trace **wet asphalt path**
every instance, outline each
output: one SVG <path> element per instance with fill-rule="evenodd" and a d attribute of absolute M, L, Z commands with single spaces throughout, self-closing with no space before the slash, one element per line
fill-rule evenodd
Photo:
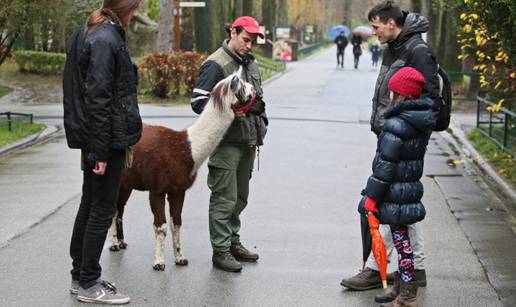
<path fill-rule="evenodd" d="M 363 56 L 360 71 L 351 70 L 351 51 L 347 49 L 345 70 L 336 69 L 333 49 L 326 50 L 304 61 L 291 64 L 287 73 L 266 85 L 265 96 L 270 123 L 268 134 L 260 155 L 260 169 L 253 174 L 248 208 L 243 213 L 242 242 L 261 255 L 258 264 L 244 264 L 243 272 L 236 274 L 222 272 L 212 268 L 208 229 L 208 207 L 209 191 L 206 185 L 207 166 L 203 166 L 194 185 L 187 194 L 183 211 L 182 248 L 189 265 L 185 267 L 175 266 L 171 249 L 171 234 L 166 237 L 166 269 L 162 272 L 153 271 L 154 236 L 151 215 L 146 193 L 135 192 L 129 201 L 125 217 L 127 250 L 115 253 L 105 249 L 102 259 L 103 277 L 116 283 L 120 290 L 132 297 L 132 306 L 375 306 L 373 299 L 375 291 L 355 292 L 343 290 L 339 285 L 341 278 L 355 274 L 361 265 L 361 250 L 359 222 L 356 206 L 370 170 L 376 138 L 369 130 L 370 103 L 377 71 L 370 68 L 369 57 Z M 67 149 L 64 137 L 61 133 L 45 143 L 0 158 L 0 204 L 2 211 L 0 218 L 0 305 L 5 306 L 83 306 L 68 293 L 70 261 L 68 254 L 69 239 L 79 199 L 81 177 L 78 153 Z M 424 223 L 427 255 L 428 287 L 421 290 L 418 297 L 420 306 L 502 306 L 465 234 L 450 209 L 437 178 L 463 178 L 463 171 L 448 165 L 454 154 L 437 133 L 432 138 L 425 167 L 425 203 L 428 213 Z M 173 107 L 141 106 L 146 122 L 181 129 L 188 126 L 194 119 L 188 106 Z M 33 111 L 49 124 L 60 124 L 59 106 L 33 106 Z M 462 186 L 461 180 L 452 184 Z"/>

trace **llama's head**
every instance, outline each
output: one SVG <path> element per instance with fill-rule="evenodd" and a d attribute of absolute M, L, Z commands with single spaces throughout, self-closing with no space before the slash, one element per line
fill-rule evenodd
<path fill-rule="evenodd" d="M 222 80 L 215 86 L 210 95 L 216 107 L 223 111 L 239 108 L 241 106 L 252 100 L 255 95 L 255 91 L 253 85 L 243 80 L 242 75 L 242 65 L 240 68 L 232 74 Z"/>

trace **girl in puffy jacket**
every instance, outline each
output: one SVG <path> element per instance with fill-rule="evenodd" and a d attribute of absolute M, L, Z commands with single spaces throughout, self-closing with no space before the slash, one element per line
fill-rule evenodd
<path fill-rule="evenodd" d="M 395 284 L 396 297 L 393 306 L 416 306 L 417 283 L 414 279 L 414 269 L 413 254 L 408 232 L 407 225 L 421 221 L 425 216 L 425 209 L 421 201 L 423 194 L 423 186 L 420 181 L 423 171 L 424 157 L 429 139 L 435 124 L 435 118 L 433 114 L 433 101 L 428 98 L 420 98 L 422 89 L 425 82 L 423 75 L 411 67 L 403 67 L 390 78 L 388 87 L 391 92 L 391 104 L 385 114 L 385 121 L 383 129 L 378 139 L 376 155 L 373 162 L 373 173 L 367 181 L 364 200 L 361 204 L 361 211 L 375 212 L 381 223 L 390 225 L 393 241 L 398 253 L 399 282 Z"/>

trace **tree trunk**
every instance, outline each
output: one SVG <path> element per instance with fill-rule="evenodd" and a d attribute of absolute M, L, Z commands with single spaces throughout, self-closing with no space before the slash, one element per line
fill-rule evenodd
<path fill-rule="evenodd" d="M 432 0 L 427 0 L 428 12 L 428 17 L 430 25 L 429 31 L 427 33 L 427 40 L 428 44 L 432 49 L 432 50 L 436 51 L 438 47 L 437 44 L 437 37 L 439 22 L 439 4 Z"/>
<path fill-rule="evenodd" d="M 351 3 L 352 5 L 351 0 L 344 0 L 344 17 L 343 24 L 349 26 L 347 27 L 351 27 L 351 9 L 352 11 Z"/>
<path fill-rule="evenodd" d="M 5 31 L 7 32 L 0 33 L 0 67 L 10 53 L 15 42 L 19 35 L 16 33 L 9 32 Z"/>
<path fill-rule="evenodd" d="M 446 26 L 446 21 L 448 17 L 448 13 L 447 10 L 443 10 L 441 18 L 440 32 L 439 39 L 438 49 L 433 51 L 436 52 L 437 58 L 438 61 L 441 62 L 445 59 L 445 55 L 447 51 L 446 38 L 447 37 L 446 33 L 448 30 Z"/>
<path fill-rule="evenodd" d="M 209 49 L 209 34 L 207 21 L 209 20 L 208 7 L 203 8 L 194 10 L 195 37 L 196 43 L 195 47 L 198 51 L 203 52 L 207 52 Z"/>
<path fill-rule="evenodd" d="M 193 29 L 194 25 L 193 18 L 193 10 L 195 10 L 191 8 L 187 8 L 182 10 L 182 14 L 181 19 L 182 17 L 181 42 L 181 50 L 185 51 L 189 51 L 193 50 L 194 46 L 194 33 Z"/>
<path fill-rule="evenodd" d="M 243 11 L 243 0 L 234 0 L 233 10 L 232 18 L 233 20 L 241 16 L 244 16 Z"/>
<path fill-rule="evenodd" d="M 242 0 L 243 4 L 242 13 L 242 15 L 251 16 L 255 17 L 258 21 L 259 22 L 260 22 L 259 18 L 256 16 L 255 16 L 253 8 L 253 0 Z"/>
<path fill-rule="evenodd" d="M 275 7 L 277 8 L 275 16 L 276 17 L 275 24 L 282 27 L 287 27 L 288 25 L 288 1 L 286 0 L 276 0 L 275 3 Z"/>
<path fill-rule="evenodd" d="M 256 18 L 256 20 L 258 20 L 260 24 L 263 24 L 262 5 L 262 0 L 244 0 L 244 10 L 246 10 L 246 3 L 250 3 L 251 9 L 250 16 L 252 16 Z M 248 11 L 243 11 L 246 12 Z"/>
<path fill-rule="evenodd" d="M 162 52 L 168 53 L 173 50 L 174 24 L 174 0 L 160 0 L 160 7 L 158 23 L 157 47 L 157 51 Z"/>
<path fill-rule="evenodd" d="M 412 12 L 418 13 L 422 13 L 422 1 L 420 0 L 411 0 L 411 4 Z"/>

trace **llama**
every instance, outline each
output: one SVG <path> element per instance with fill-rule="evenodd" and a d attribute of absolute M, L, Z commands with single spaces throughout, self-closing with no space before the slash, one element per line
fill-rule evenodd
<path fill-rule="evenodd" d="M 187 265 L 189 261 L 182 255 L 180 242 L 181 216 L 185 193 L 193 184 L 198 169 L 219 144 L 235 117 L 235 114 L 248 109 L 255 97 L 252 85 L 241 80 L 241 66 L 238 71 L 219 82 L 212 91 L 208 102 L 204 110 L 192 126 L 182 131 L 177 131 L 160 126 L 144 125 L 141 140 L 133 147 L 133 159 L 132 166 L 124 170 L 119 195 L 117 206 L 118 211 L 114 218 L 110 229 L 111 251 L 118 251 L 127 247 L 124 240 L 122 219 L 125 205 L 133 189 L 149 192 L 150 205 L 155 219 L 153 223 L 156 241 L 153 268 L 160 271 L 165 269 L 164 252 L 164 242 L 167 230 L 165 207 L 165 195 L 168 200 L 171 219 L 170 227 L 172 234 L 173 251 L 176 265 Z M 244 106 L 238 101 L 249 101 Z"/>

